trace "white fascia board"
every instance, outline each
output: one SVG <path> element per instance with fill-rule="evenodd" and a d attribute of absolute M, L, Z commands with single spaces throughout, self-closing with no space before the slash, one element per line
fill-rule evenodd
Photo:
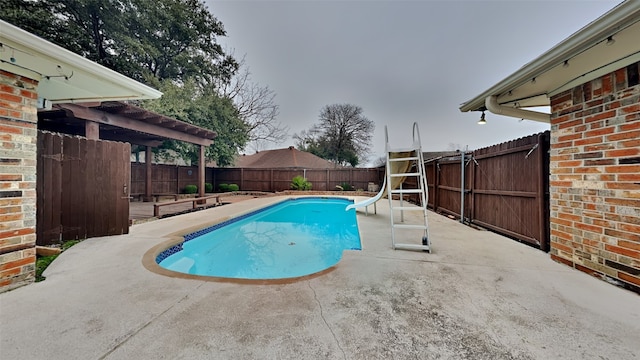
<path fill-rule="evenodd" d="M 56 91 L 67 89 L 73 87 L 77 89 L 69 94 L 56 94 L 52 100 L 59 102 L 55 98 L 59 100 L 79 97 L 75 92 L 86 89 L 89 94 L 85 94 L 83 98 L 100 98 L 104 95 L 110 100 L 143 99 L 154 99 L 162 96 L 162 92 L 136 81 L 45 40 L 0 19 L 0 43 L 4 44 L 0 57 L 0 68 L 21 75 L 43 81 L 54 82 L 66 82 L 68 86 L 55 87 Z M 72 75 L 67 80 L 57 75 Z M 101 86 L 106 91 L 100 91 Z M 9 59 L 14 58 L 15 62 Z M 43 90 L 47 89 L 46 85 Z"/>
<path fill-rule="evenodd" d="M 459 108 L 461 112 L 477 111 L 484 107 L 485 99 L 490 96 L 497 96 L 518 87 L 552 68 L 585 51 L 591 47 L 633 24 L 640 21 L 640 0 L 626 0 L 599 18 L 595 20 L 534 60 L 526 64 L 514 73 L 487 90 L 468 101 L 463 103 Z"/>

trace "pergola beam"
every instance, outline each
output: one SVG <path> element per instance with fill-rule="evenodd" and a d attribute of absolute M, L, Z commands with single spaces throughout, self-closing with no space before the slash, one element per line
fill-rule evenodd
<path fill-rule="evenodd" d="M 108 113 L 103 111 L 97 110 L 74 104 L 58 104 L 57 106 L 65 110 L 71 111 L 75 117 L 100 123 L 137 131 L 154 135 L 178 140 L 204 146 L 208 146 L 212 144 L 213 140 L 203 138 L 182 132 L 151 124 L 138 120 L 126 117 L 121 115 Z"/>

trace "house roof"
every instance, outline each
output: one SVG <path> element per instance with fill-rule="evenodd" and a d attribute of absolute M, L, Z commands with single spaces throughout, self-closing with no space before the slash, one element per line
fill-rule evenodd
<path fill-rule="evenodd" d="M 120 102 L 108 102 L 74 104 L 55 104 L 52 110 L 38 110 L 38 129 L 84 136 L 85 132 L 85 121 L 92 121 L 99 124 L 101 139 L 127 142 L 140 145 L 158 146 L 163 140 L 173 139 L 206 146 L 210 145 L 217 134 L 213 131 L 146 110 L 137 106 Z"/>
<path fill-rule="evenodd" d="M 628 0 L 623 2 L 518 70 L 514 73 L 475 97 L 463 103 L 460 107 L 461 112 L 476 111 L 483 111 L 487 109 L 487 99 L 493 96 L 499 105 L 515 109 L 540 106 L 550 106 L 550 97 L 621 68 L 640 61 L 640 1 Z"/>
<path fill-rule="evenodd" d="M 33 79 L 39 80 L 38 91 L 38 97 L 46 99 L 49 104 L 86 102 L 95 101 L 112 101 L 138 99 L 152 99 L 161 97 L 161 92 L 136 81 L 32 34 L 0 19 L 0 70 L 6 71 Z"/>
<path fill-rule="evenodd" d="M 241 155 L 237 157 L 234 166 L 240 168 L 289 168 L 312 169 L 323 169 L 337 167 L 334 163 L 307 152 L 302 151 L 295 149 L 292 145 L 288 148 L 261 151 L 251 155 Z"/>
<path fill-rule="evenodd" d="M 447 151 L 427 152 L 423 152 L 423 159 L 425 162 L 441 158 L 456 156 L 460 156 L 460 152 L 459 150 L 457 151 Z"/>

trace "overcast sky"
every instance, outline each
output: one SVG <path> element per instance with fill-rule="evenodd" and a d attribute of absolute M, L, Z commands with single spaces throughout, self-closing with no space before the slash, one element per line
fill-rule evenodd
<path fill-rule="evenodd" d="M 218 40 L 224 47 L 233 49 L 237 59 L 245 55 L 254 81 L 275 91 L 280 111 L 279 121 L 290 127 L 290 136 L 316 123 L 322 106 L 336 103 L 348 103 L 362 106 L 365 116 L 376 123 L 370 161 L 384 155 L 384 126 L 388 125 L 391 146 L 399 147 L 411 137 L 412 123 L 418 121 L 424 151 L 452 150 L 458 147 L 476 149 L 547 130 L 549 125 L 487 114 L 487 126 L 476 125 L 480 113 L 461 113 L 458 108 L 463 103 L 495 84 L 618 4 L 620 0 L 574 1 L 426 1 L 269 1 L 207 0 L 208 8 L 224 25 L 228 36 Z M 286 142 L 264 148 L 280 148 L 295 144 L 290 137 Z"/>

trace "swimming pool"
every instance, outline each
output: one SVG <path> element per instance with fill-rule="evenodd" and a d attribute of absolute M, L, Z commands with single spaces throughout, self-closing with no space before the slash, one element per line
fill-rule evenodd
<path fill-rule="evenodd" d="M 287 200 L 193 233 L 186 235 L 183 242 L 175 245 L 161 252 L 156 258 L 156 262 L 160 267 L 179 273 L 237 279 L 283 279 L 300 277 L 320 272 L 337 264 L 341 260 L 343 250 L 361 250 L 361 244 L 356 219 L 355 210 L 345 211 L 345 207 L 354 201 L 340 198 L 305 197 Z"/>

